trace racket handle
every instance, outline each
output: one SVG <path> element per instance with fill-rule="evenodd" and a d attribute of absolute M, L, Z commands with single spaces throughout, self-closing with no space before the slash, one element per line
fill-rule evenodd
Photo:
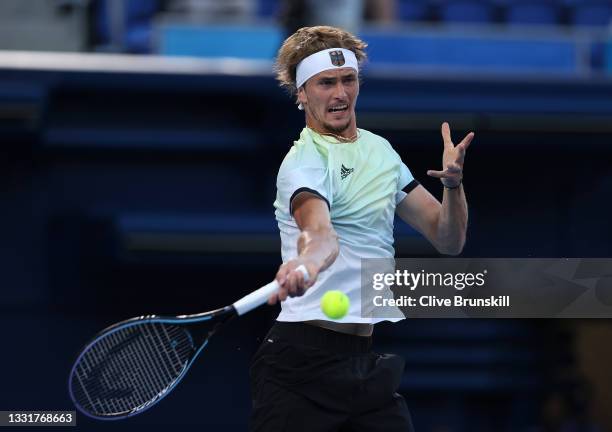
<path fill-rule="evenodd" d="M 240 299 L 232 305 L 236 311 L 238 315 L 242 315 L 263 304 L 266 303 L 269 297 L 277 292 L 279 288 L 279 283 L 275 280 Z M 309 282 L 309 275 L 307 270 L 304 265 L 301 265 L 294 270 L 302 272 L 305 282 Z"/>

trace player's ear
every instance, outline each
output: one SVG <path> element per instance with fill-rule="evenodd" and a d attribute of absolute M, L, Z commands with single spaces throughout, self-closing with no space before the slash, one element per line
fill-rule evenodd
<path fill-rule="evenodd" d="M 298 104 L 306 105 L 307 103 L 307 98 L 305 90 L 305 86 L 304 85 L 297 89 L 297 100 Z"/>

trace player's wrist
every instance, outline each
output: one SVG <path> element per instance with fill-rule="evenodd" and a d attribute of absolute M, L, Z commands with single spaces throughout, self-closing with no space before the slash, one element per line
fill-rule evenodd
<path fill-rule="evenodd" d="M 449 190 L 454 190 L 460 188 L 460 187 L 462 184 L 462 178 L 457 182 L 449 182 L 441 181 L 443 185 L 444 189 Z"/>
<path fill-rule="evenodd" d="M 316 276 L 320 270 L 323 264 L 321 261 L 311 257 L 300 257 L 297 261 L 298 265 L 302 265 L 306 268 L 308 272 L 310 277 Z"/>

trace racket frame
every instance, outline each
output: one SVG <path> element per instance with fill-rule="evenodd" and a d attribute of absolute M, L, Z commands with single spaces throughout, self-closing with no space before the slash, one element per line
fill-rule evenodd
<path fill-rule="evenodd" d="M 215 310 L 197 314 L 173 316 L 166 316 L 148 315 L 131 318 L 112 325 L 99 332 L 80 352 L 71 369 L 68 383 L 69 395 L 74 404 L 81 413 L 93 419 L 108 421 L 125 419 L 141 413 L 155 405 L 174 389 L 187 373 L 189 369 L 202 350 L 208 343 L 209 339 L 224 324 L 233 318 L 244 314 L 264 304 L 270 296 L 279 290 L 279 285 L 277 281 L 273 281 L 243 297 L 231 305 Z M 82 358 L 97 341 L 123 329 L 147 323 L 162 323 L 186 326 L 191 330 L 187 333 L 192 340 L 195 351 L 178 376 L 163 390 L 154 397 L 140 406 L 133 409 L 128 412 L 115 415 L 101 416 L 90 413 L 78 404 L 72 390 L 73 378 L 75 377 L 76 369 Z M 213 320 L 218 319 L 217 323 L 203 335 L 195 324 Z M 300 265 L 294 270 L 301 272 L 305 282 L 309 282 L 309 274 L 304 265 Z"/>
<path fill-rule="evenodd" d="M 235 308 L 231 305 L 220 309 L 192 315 L 168 316 L 148 315 L 131 318 L 112 325 L 99 332 L 80 352 L 71 369 L 69 377 L 68 388 L 70 397 L 79 412 L 93 419 L 106 421 L 121 420 L 140 414 L 158 403 L 177 386 L 187 373 L 193 363 L 200 353 L 208 343 L 210 337 L 218 331 L 220 327 L 237 315 Z M 118 331 L 131 327 L 151 323 L 170 324 L 185 326 L 189 329 L 187 333 L 194 347 L 194 352 L 176 378 L 165 388 L 153 398 L 141 405 L 129 411 L 113 415 L 100 416 L 89 412 L 78 403 L 72 389 L 73 383 L 76 378 L 76 369 L 81 360 L 98 341 L 109 336 Z M 199 332 L 197 324 L 207 322 L 218 318 L 217 323 L 206 333 Z"/>

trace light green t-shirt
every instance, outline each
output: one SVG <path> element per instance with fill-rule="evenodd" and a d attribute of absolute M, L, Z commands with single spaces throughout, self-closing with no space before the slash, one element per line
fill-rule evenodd
<path fill-rule="evenodd" d="M 291 211 L 291 201 L 301 190 L 317 194 L 326 201 L 330 209 L 331 222 L 339 237 L 340 253 L 335 262 L 324 272 L 320 274 L 316 284 L 301 297 L 289 298 L 283 302 L 279 321 L 301 321 L 315 319 L 327 319 L 320 309 L 319 302 L 322 294 L 329 289 L 339 289 L 345 292 L 351 301 L 350 311 L 340 322 L 374 323 L 383 320 L 364 316 L 360 308 L 361 258 L 389 258 L 394 256 L 393 239 L 393 225 L 396 205 L 406 194 L 401 190 L 415 181 L 409 170 L 387 140 L 368 131 L 359 128 L 358 140 L 351 143 L 341 143 L 333 138 L 321 135 L 308 128 L 304 128 L 300 136 L 282 162 L 277 179 L 277 195 L 274 204 L 281 237 L 283 263 L 297 256 L 297 240 L 300 233 Z"/>

